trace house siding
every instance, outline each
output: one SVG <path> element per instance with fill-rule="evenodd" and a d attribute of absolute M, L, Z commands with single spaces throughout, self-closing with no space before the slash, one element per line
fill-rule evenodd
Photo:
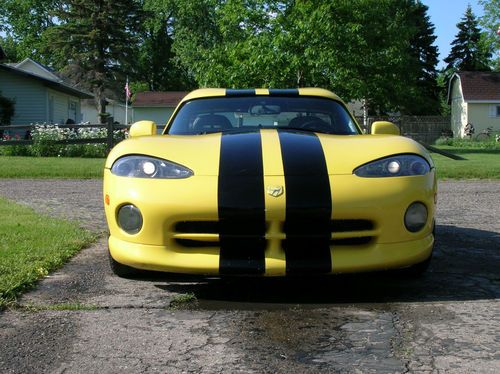
<path fill-rule="evenodd" d="M 47 91 L 46 87 L 41 83 L 32 79 L 27 78 L 10 74 L 4 71 L 0 71 L 0 91 L 3 96 L 15 100 L 15 113 L 11 121 L 11 125 L 24 125 L 39 122 L 45 122 L 48 120 Z"/>
<path fill-rule="evenodd" d="M 488 127 L 492 126 L 494 128 L 500 127 L 500 117 L 490 117 L 490 106 L 496 104 L 486 103 L 468 103 L 468 121 L 474 125 L 475 130 L 475 134 L 477 134 L 484 130 Z M 500 102 L 497 104 L 500 105 Z"/>
<path fill-rule="evenodd" d="M 28 60 L 26 60 L 16 66 L 16 68 L 20 69 L 27 72 L 52 80 L 58 80 L 57 76 L 47 71 L 32 61 Z"/>
<path fill-rule="evenodd" d="M 161 127 L 167 123 L 175 108 L 166 108 L 168 107 L 163 108 L 145 107 L 134 107 L 133 118 L 135 122 L 143 120 L 149 120 L 154 122 Z"/>
<path fill-rule="evenodd" d="M 85 100 L 87 101 L 82 102 L 81 109 L 83 118 L 82 121 L 85 122 L 89 122 L 93 124 L 99 123 L 100 120 L 97 114 L 97 110 L 94 104 L 89 100 Z M 106 107 L 106 112 L 110 114 L 111 117 L 113 117 L 113 121 L 121 124 L 125 124 L 125 104 L 110 102 Z M 128 105 L 128 122 L 131 123 L 133 119 L 132 116 L 132 108 Z"/>
<path fill-rule="evenodd" d="M 80 99 L 74 96 L 69 95 L 62 93 L 56 91 L 48 88 L 48 101 L 52 98 L 53 102 L 53 116 L 51 119 L 53 123 L 64 124 L 71 117 L 69 109 L 70 101 L 76 102 L 76 115 L 74 121 L 77 123 L 81 122 L 82 118 L 80 103 Z"/>

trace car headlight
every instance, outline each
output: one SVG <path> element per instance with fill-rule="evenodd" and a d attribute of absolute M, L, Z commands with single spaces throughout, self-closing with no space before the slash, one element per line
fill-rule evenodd
<path fill-rule="evenodd" d="M 135 155 L 128 156 L 125 156 L 115 161 L 111 168 L 111 172 L 115 175 L 120 176 L 143 178 L 178 179 L 187 178 L 193 175 L 193 171 L 188 168 L 170 161 L 147 156 Z"/>
<path fill-rule="evenodd" d="M 407 176 L 426 175 L 430 170 L 430 165 L 424 158 L 416 155 L 397 155 L 377 160 L 361 166 L 354 170 L 354 174 L 360 177 L 386 177 Z"/>

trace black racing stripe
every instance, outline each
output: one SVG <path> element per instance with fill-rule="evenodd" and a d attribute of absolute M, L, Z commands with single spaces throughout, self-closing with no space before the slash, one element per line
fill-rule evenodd
<path fill-rule="evenodd" d="M 218 210 L 220 226 L 220 250 L 219 273 L 224 274 L 262 274 L 265 270 L 265 250 L 266 246 L 265 235 L 266 228 L 262 149 L 260 132 L 237 134 L 222 134 L 218 183 Z"/>
<path fill-rule="evenodd" d="M 305 133 L 281 131 L 279 133 L 284 170 L 286 190 L 286 220 L 284 226 L 286 238 L 283 242 L 286 259 L 286 268 L 287 274 L 317 273 L 327 273 L 332 272 L 330 247 L 329 246 L 331 237 L 330 224 L 332 212 L 331 192 L 325 156 L 319 138 L 313 133 Z"/>
<path fill-rule="evenodd" d="M 243 96 L 254 96 L 257 94 L 256 93 L 255 89 L 226 89 L 226 96 L 238 97 Z"/>
<path fill-rule="evenodd" d="M 289 96 L 287 97 L 294 96 L 299 96 L 299 90 L 297 89 L 269 89 L 269 95 L 272 96 Z"/>

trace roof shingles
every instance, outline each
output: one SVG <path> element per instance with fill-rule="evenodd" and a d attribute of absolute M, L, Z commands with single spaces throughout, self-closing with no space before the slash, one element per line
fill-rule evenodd
<path fill-rule="evenodd" d="M 500 101 L 500 72 L 458 72 L 460 79 L 465 102 L 466 101 Z"/>
<path fill-rule="evenodd" d="M 180 91 L 154 92 L 148 91 L 150 92 L 140 92 L 136 94 L 133 103 L 133 107 L 176 107 L 181 100 L 188 92 Z"/>

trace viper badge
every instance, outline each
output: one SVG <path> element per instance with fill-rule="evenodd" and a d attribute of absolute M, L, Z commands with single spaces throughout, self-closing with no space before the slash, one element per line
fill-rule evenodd
<path fill-rule="evenodd" d="M 267 194 L 268 194 L 274 197 L 277 197 L 283 194 L 284 190 L 283 186 L 267 186 L 266 190 Z"/>

